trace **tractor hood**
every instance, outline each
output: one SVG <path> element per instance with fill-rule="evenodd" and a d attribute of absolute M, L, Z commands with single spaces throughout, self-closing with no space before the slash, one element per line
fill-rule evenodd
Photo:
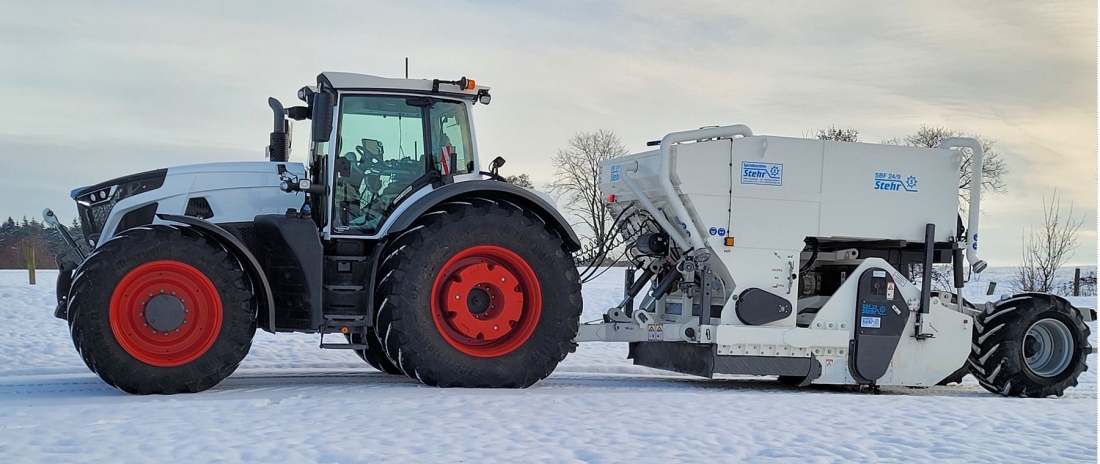
<path fill-rule="evenodd" d="M 280 191 L 279 165 L 285 166 L 287 173 L 304 178 L 306 168 L 300 163 L 276 163 L 265 161 L 197 164 L 173 167 L 124 176 L 73 190 L 70 195 L 76 201 L 84 235 L 90 245 L 107 239 L 119 230 L 152 222 L 155 214 L 172 214 L 193 216 L 216 222 L 248 222 L 257 214 L 277 214 L 301 205 L 302 197 Z M 128 213 L 135 213 L 125 222 Z"/>

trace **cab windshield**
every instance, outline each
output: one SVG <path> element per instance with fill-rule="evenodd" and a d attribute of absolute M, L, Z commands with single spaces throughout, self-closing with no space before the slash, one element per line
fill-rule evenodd
<path fill-rule="evenodd" d="M 427 184 L 429 170 L 437 170 L 443 175 L 469 172 L 472 168 L 472 146 L 465 103 L 430 99 L 422 97 L 349 95 L 342 97 L 336 148 L 337 157 L 334 162 L 333 231 L 341 234 L 374 235 L 384 223 L 396 202 L 408 196 L 414 185 L 419 188 Z"/>

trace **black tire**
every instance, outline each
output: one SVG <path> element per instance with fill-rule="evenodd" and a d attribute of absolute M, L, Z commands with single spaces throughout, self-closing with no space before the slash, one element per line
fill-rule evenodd
<path fill-rule="evenodd" d="M 221 246 L 191 229 L 164 225 L 154 225 L 127 230 L 101 245 L 77 268 L 68 299 L 68 320 L 74 345 L 88 367 L 106 383 L 126 392 L 140 394 L 167 394 L 202 391 L 214 386 L 231 374 L 248 353 L 256 327 L 256 314 L 250 285 L 237 260 Z M 201 301 L 183 302 L 186 298 L 178 299 L 181 308 L 188 312 L 172 336 L 192 333 L 204 342 L 188 346 L 192 351 L 180 351 L 176 362 L 189 357 L 195 358 L 180 365 L 171 365 L 171 359 L 160 365 L 141 360 L 140 355 L 155 363 L 164 361 L 151 351 L 133 348 L 135 334 L 123 335 L 123 341 L 132 348 L 124 348 L 112 325 L 112 299 L 121 283 L 129 289 L 141 288 L 139 284 L 132 284 L 130 272 L 144 265 L 159 263 L 177 263 L 180 269 L 188 267 L 199 272 L 216 291 L 217 298 L 207 292 L 200 293 L 207 308 L 220 307 L 220 317 L 204 317 Z M 127 317 L 134 320 L 133 311 L 144 311 L 143 306 L 117 304 L 115 323 L 123 324 Z M 138 271 L 134 276 L 151 275 L 157 271 Z M 216 336 L 202 337 L 214 328 L 218 330 Z M 193 317 L 189 327 L 186 317 Z"/>
<path fill-rule="evenodd" d="M 972 349 L 968 361 L 970 371 L 982 386 L 991 392 L 1006 396 L 1035 397 L 1062 396 L 1065 390 L 1078 384 L 1078 376 L 1087 369 L 1086 359 L 1091 350 L 1088 341 L 1090 331 L 1076 308 L 1061 298 L 1045 294 L 1023 294 L 994 303 L 978 314 L 975 320 Z M 1033 367 L 1028 361 L 1028 356 L 1034 356 L 1037 351 L 1033 327 L 1064 327 L 1067 341 L 1063 361 L 1056 363 L 1044 363 Z M 1053 366 L 1050 371 L 1040 372 L 1047 366 Z"/>
<path fill-rule="evenodd" d="M 579 275 L 560 237 L 536 216 L 506 202 L 472 199 L 467 202 L 444 204 L 421 217 L 389 246 L 379 272 L 381 276 L 376 306 L 378 310 L 376 330 L 387 354 L 410 377 L 428 385 L 447 387 L 523 388 L 547 377 L 575 346 L 574 342 L 582 308 Z M 541 292 L 521 292 L 525 302 L 541 298 L 540 316 L 520 320 L 506 330 L 508 335 L 491 343 L 509 341 L 522 344 L 508 352 L 489 357 L 476 356 L 460 350 L 453 340 L 460 337 L 445 338 L 442 319 L 434 319 L 433 292 L 437 278 L 446 283 L 452 282 L 441 275 L 445 266 L 469 251 L 486 248 L 503 249 L 521 259 L 536 281 Z M 489 354 L 493 344 L 475 348 Z M 521 330 L 530 330 L 528 337 L 520 337 Z M 474 290 L 469 291 L 466 304 L 470 304 Z M 497 269 L 493 264 L 486 264 L 486 269 Z M 469 343 L 479 343 L 471 337 Z"/>
<path fill-rule="evenodd" d="M 393 362 L 388 359 L 380 342 L 375 334 L 373 329 L 368 329 L 366 336 L 358 334 L 347 334 L 346 336 L 349 342 L 355 344 L 366 344 L 368 349 L 362 350 L 353 350 L 357 356 L 364 360 L 373 368 L 384 373 L 394 375 L 399 375 L 404 373 Z"/>

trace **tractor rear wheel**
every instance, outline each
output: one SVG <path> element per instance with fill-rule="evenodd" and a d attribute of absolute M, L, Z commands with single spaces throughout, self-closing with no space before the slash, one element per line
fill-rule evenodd
<path fill-rule="evenodd" d="M 404 373 L 427 385 L 450 387 L 526 387 L 548 376 L 573 348 L 582 306 L 578 272 L 560 237 L 537 217 L 509 203 L 477 199 L 445 204 L 422 217 L 390 245 L 381 264 L 376 332 L 390 359 L 396 361 Z"/>
<path fill-rule="evenodd" d="M 368 348 L 361 350 L 354 350 L 355 354 L 366 362 L 375 369 L 387 374 L 398 375 L 403 373 L 386 355 L 383 347 L 375 334 L 373 329 L 368 329 L 365 336 L 356 333 L 347 335 L 348 341 L 353 344 L 366 344 Z"/>
<path fill-rule="evenodd" d="M 1023 294 L 991 304 L 976 316 L 973 336 L 972 351 L 969 357 L 970 371 L 982 386 L 990 391 L 1004 396 L 1045 397 L 1052 395 L 1062 396 L 1065 390 L 1078 384 L 1078 375 L 1087 369 L 1086 359 L 1091 350 L 1088 341 L 1090 330 L 1084 323 L 1078 310 L 1060 298 L 1045 294 Z"/>
<path fill-rule="evenodd" d="M 209 241 L 196 231 L 167 225 L 153 225 L 127 230 L 101 245 L 77 268 L 68 299 L 69 326 L 74 344 L 87 366 L 105 382 L 127 392 L 141 394 L 166 394 L 201 391 L 216 385 L 234 371 L 249 350 L 256 327 L 256 317 L 251 288 L 238 262 L 221 245 Z"/>

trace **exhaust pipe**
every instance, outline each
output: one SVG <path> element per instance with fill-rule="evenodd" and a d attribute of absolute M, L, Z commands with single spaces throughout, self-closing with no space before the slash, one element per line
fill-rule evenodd
<path fill-rule="evenodd" d="M 274 113 L 274 123 L 273 132 L 271 132 L 267 152 L 269 160 L 273 162 L 286 162 L 288 157 L 287 148 L 287 142 L 288 138 L 287 129 L 286 114 L 284 108 L 278 100 L 272 97 L 268 99 L 269 106 Z"/>

